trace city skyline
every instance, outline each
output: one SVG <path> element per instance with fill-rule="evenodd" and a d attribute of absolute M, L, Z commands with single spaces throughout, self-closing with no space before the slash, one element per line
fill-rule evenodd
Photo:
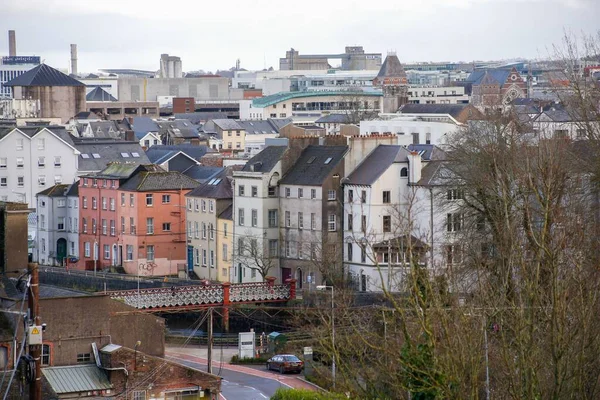
<path fill-rule="evenodd" d="M 47 64 L 63 69 L 69 66 L 69 43 L 78 44 L 80 72 L 93 72 L 103 68 L 128 68 L 158 70 L 161 52 L 181 57 L 184 71 L 228 69 L 240 58 L 242 68 L 255 70 L 272 67 L 278 70 L 279 60 L 292 47 L 304 54 L 342 52 L 345 45 L 361 45 L 369 52 L 395 51 L 402 62 L 431 61 L 463 61 L 522 58 L 544 58 L 552 53 L 552 45 L 560 43 L 565 31 L 578 35 L 596 33 L 598 28 L 595 18 L 600 12 L 600 4 L 591 0 L 548 1 L 532 0 L 431 0 L 419 3 L 382 1 L 374 11 L 367 4 L 353 2 L 340 9 L 337 5 L 307 1 L 302 8 L 282 6 L 267 0 L 252 3 L 234 2 L 224 10 L 213 5 L 188 4 L 181 0 L 171 1 L 168 6 L 157 2 L 143 2 L 136 0 L 84 4 L 70 0 L 54 0 L 50 2 L 9 0 L 4 8 L 0 31 L 17 30 L 17 55 L 40 55 Z M 0 42 L 0 54 L 8 54 L 8 41 L 5 37 Z M 490 23 L 491 15 L 496 23 Z"/>

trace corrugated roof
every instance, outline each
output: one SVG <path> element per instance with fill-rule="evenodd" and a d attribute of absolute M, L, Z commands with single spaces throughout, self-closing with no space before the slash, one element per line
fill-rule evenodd
<path fill-rule="evenodd" d="M 120 186 L 120 189 L 130 191 L 147 191 L 170 190 L 193 189 L 201 185 L 196 181 L 177 171 L 168 172 L 146 171 L 142 171 L 133 176 Z"/>
<path fill-rule="evenodd" d="M 253 157 L 246 163 L 242 169 L 242 171 L 247 172 L 270 172 L 273 168 L 282 157 L 287 149 L 287 146 L 268 146 L 259 153 Z"/>
<path fill-rule="evenodd" d="M 93 391 L 99 391 L 113 388 L 105 373 L 93 363 L 88 365 L 65 366 L 59 367 L 50 367 L 42 368 L 42 372 L 53 390 L 58 394 L 75 393 Z"/>
<path fill-rule="evenodd" d="M 302 153 L 294 165 L 290 169 L 280 182 L 281 184 L 300 185 L 311 185 L 309 186 L 321 185 L 331 172 L 343 158 L 348 150 L 348 146 L 318 146 L 310 145 L 304 149 Z"/>
<path fill-rule="evenodd" d="M 371 185 L 395 162 L 408 162 L 407 158 L 409 151 L 404 146 L 396 145 L 379 145 L 365 158 L 347 178 L 346 184 L 355 185 Z"/>
<path fill-rule="evenodd" d="M 3 85 L 11 87 L 14 86 L 85 86 L 83 83 L 49 66 L 45 64 L 41 64 L 26 72 Z"/>
<path fill-rule="evenodd" d="M 108 101 L 112 102 L 117 101 L 117 99 L 100 87 L 96 87 L 86 95 L 86 101 L 104 102 L 108 102 Z"/>

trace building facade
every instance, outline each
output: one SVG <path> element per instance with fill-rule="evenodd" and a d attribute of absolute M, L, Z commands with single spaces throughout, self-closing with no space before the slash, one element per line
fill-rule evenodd
<path fill-rule="evenodd" d="M 287 151 L 287 146 L 268 146 L 261 152 L 249 160 L 241 171 L 234 172 L 234 178 L 233 225 L 235 234 L 233 238 L 233 273 L 230 280 L 235 283 L 256 282 L 262 282 L 266 276 L 272 276 L 281 281 L 282 277 L 279 265 L 280 245 L 279 218 L 280 220 L 278 183 L 282 176 L 283 166 L 283 158 Z"/>
<path fill-rule="evenodd" d="M 201 279 L 206 279 L 212 281 L 229 281 L 229 263 L 224 265 L 221 261 L 228 261 L 231 248 L 226 246 L 226 259 L 223 260 L 222 247 L 225 239 L 231 242 L 229 237 L 233 234 L 232 225 L 223 226 L 226 222 L 219 223 L 219 216 L 225 211 L 231 207 L 233 199 L 232 183 L 230 176 L 231 171 L 225 170 L 191 191 L 186 195 L 187 207 L 186 212 L 187 232 L 188 271 L 192 271 Z"/>
<path fill-rule="evenodd" d="M 348 146 L 318 146 L 310 145 L 304 149 L 294 164 L 286 173 L 280 182 L 279 191 L 280 206 L 281 268 L 281 281 L 292 278 L 297 280 L 298 289 L 309 288 L 313 284 L 340 282 L 343 275 L 341 261 L 341 248 L 343 229 L 342 217 L 343 215 L 341 178 L 345 175 L 344 158 L 348 150 Z"/>
<path fill-rule="evenodd" d="M 77 176 L 79 151 L 70 143 L 51 130 L 54 128 L 16 128 L 0 134 L 0 201 L 26 202 L 30 207 L 35 207 L 35 195 L 46 188 L 58 184 L 69 184 L 74 182 Z"/>
<path fill-rule="evenodd" d="M 79 249 L 79 201 L 77 195 L 78 183 L 73 184 L 58 184 L 36 194 L 37 204 L 37 214 L 36 251 L 34 255 L 35 260 L 43 265 L 64 266 L 74 263 L 78 259 Z"/>

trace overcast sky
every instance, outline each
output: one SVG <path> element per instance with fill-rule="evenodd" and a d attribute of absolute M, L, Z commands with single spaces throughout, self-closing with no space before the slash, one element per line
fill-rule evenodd
<path fill-rule="evenodd" d="M 465 61 L 516 58 L 535 58 L 548 56 L 551 45 L 560 42 L 564 29 L 577 33 L 594 33 L 600 29 L 600 0 L 381 0 L 377 1 L 337 0 L 248 0 L 244 1 L 176 0 L 155 1 L 151 0 L 2 0 L 0 7 L 0 54 L 8 55 L 7 30 L 16 29 L 17 55 L 40 55 L 48 65 L 66 69 L 69 65 L 69 43 L 77 43 L 79 51 L 79 72 L 93 72 L 101 68 L 129 68 L 158 70 L 161 52 L 182 57 L 183 71 L 227 69 L 234 66 L 236 58 L 241 59 L 241 66 L 247 69 L 278 68 L 278 61 L 291 46 L 302 53 L 341 53 L 346 45 L 362 45 L 368 53 L 395 50 L 402 62 L 425 61 Z"/>

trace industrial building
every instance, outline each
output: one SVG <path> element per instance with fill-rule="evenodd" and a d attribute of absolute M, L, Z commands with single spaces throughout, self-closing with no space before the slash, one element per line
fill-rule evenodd
<path fill-rule="evenodd" d="M 341 62 L 341 70 L 376 70 L 380 68 L 382 63 L 382 57 L 381 53 L 365 53 L 363 46 L 345 46 L 345 53 L 337 54 L 300 55 L 298 51 L 292 48 L 286 52 L 286 58 L 280 58 L 280 70 L 326 70 L 332 68 L 329 64 L 329 59 L 339 59 Z"/>

